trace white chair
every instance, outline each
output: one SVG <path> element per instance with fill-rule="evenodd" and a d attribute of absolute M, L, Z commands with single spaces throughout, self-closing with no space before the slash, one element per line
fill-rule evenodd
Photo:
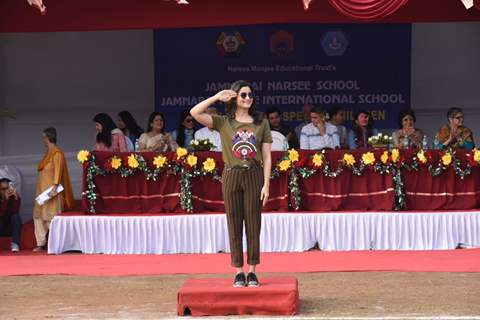
<path fill-rule="evenodd" d="M 289 147 L 287 138 L 281 133 L 277 131 L 273 131 L 272 129 L 271 133 L 273 142 L 271 148 L 272 151 L 284 151 L 288 150 Z"/>

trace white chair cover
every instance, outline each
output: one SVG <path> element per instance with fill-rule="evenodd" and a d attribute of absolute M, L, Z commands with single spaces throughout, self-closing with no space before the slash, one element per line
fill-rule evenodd
<path fill-rule="evenodd" d="M 271 132 L 273 141 L 271 149 L 273 151 L 284 151 L 288 150 L 289 147 L 287 138 L 281 133 L 277 131 L 273 131 L 273 129 Z"/>

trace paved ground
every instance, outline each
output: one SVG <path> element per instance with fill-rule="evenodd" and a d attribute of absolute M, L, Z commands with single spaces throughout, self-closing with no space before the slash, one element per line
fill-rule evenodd
<path fill-rule="evenodd" d="M 480 316 L 480 273 L 395 273 L 379 272 L 335 273 L 312 273 L 296 274 L 299 281 L 301 304 L 300 316 L 309 318 L 314 317 L 390 317 L 443 316 Z M 176 316 L 176 292 L 189 275 L 178 275 L 177 276 L 121 277 L 34 276 L 0 277 L 0 319 L 147 319 L 170 318 Z M 220 275 L 220 277 L 230 277 L 230 275 Z M 206 275 L 197 277 L 213 277 Z"/>

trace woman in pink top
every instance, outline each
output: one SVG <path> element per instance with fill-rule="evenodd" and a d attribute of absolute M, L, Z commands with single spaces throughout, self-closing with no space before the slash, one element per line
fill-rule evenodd
<path fill-rule="evenodd" d="M 127 152 L 126 138 L 120 129 L 118 129 L 110 116 L 104 113 L 98 113 L 93 119 L 95 126 L 97 134 L 96 138 L 96 142 L 93 149 L 97 151 Z"/>

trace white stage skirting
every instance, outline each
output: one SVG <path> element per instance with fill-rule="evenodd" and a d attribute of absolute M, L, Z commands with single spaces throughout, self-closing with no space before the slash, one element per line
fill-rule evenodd
<path fill-rule="evenodd" d="M 326 251 L 349 250 L 422 250 L 454 249 L 459 243 L 480 246 L 480 212 L 466 211 L 468 212 L 390 212 L 306 213 L 270 213 L 262 215 L 261 252 L 296 252 L 308 250 L 318 243 L 320 249 Z M 51 223 L 48 250 L 52 254 L 58 254 L 68 251 L 80 251 L 84 253 L 127 254 L 215 253 L 222 252 L 229 252 L 229 246 L 225 214 L 191 214 L 189 215 L 157 216 L 56 216 Z"/>

